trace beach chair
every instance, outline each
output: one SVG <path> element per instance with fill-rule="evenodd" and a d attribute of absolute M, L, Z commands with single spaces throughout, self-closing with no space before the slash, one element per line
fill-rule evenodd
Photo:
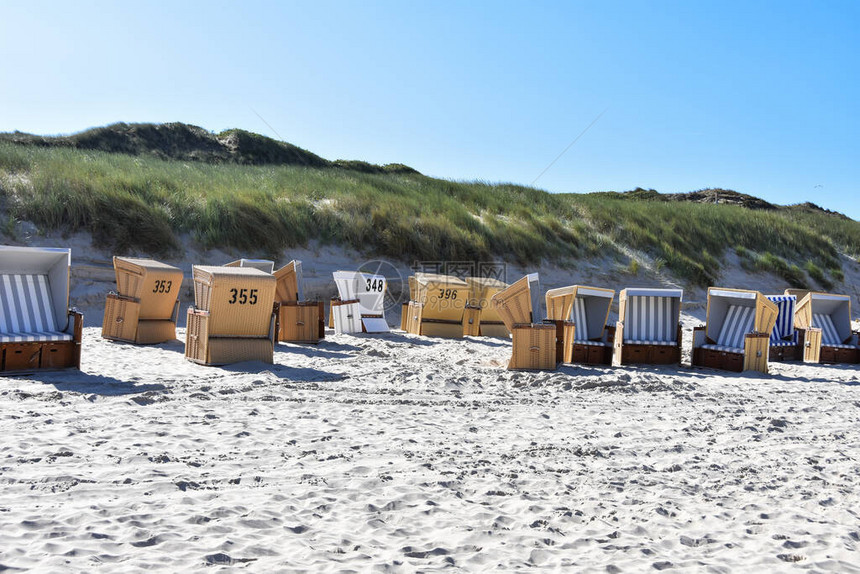
<path fill-rule="evenodd" d="M 184 274 L 179 268 L 150 259 L 114 257 L 113 262 L 116 278 L 117 292 L 107 294 L 102 329 L 102 337 L 107 339 L 142 344 L 156 344 L 176 339 L 176 327 L 179 311 L 179 296 Z"/>
<path fill-rule="evenodd" d="M 615 327 L 606 325 L 615 293 L 614 290 L 574 285 L 550 290 L 546 292 L 547 319 L 555 321 L 571 321 L 573 341 L 565 347 L 570 349 L 570 356 L 562 358 L 565 363 L 578 363 L 611 365 L 612 361 Z"/>
<path fill-rule="evenodd" d="M 325 322 L 324 305 L 322 301 L 305 301 L 304 296 L 301 261 L 295 260 L 274 272 L 276 283 L 275 301 L 280 303 L 278 340 L 283 342 L 304 343 L 316 344 L 325 337 Z"/>
<path fill-rule="evenodd" d="M 195 305 L 188 309 L 187 316 L 186 358 L 191 361 L 207 365 L 220 365 L 253 360 L 272 363 L 277 321 L 277 308 L 274 304 L 276 281 L 272 275 L 251 267 L 205 266 L 193 266 Z"/>
<path fill-rule="evenodd" d="M 572 341 L 572 335 L 565 337 L 564 328 L 571 329 L 573 323 L 562 321 L 560 326 L 552 322 L 545 321 L 541 311 L 541 299 L 538 273 L 534 273 L 524 277 L 493 296 L 491 303 L 512 335 L 512 356 L 508 366 L 510 370 L 555 370 L 565 353 L 564 340 Z"/>
<path fill-rule="evenodd" d="M 708 290 L 706 325 L 694 328 L 693 339 L 692 365 L 728 370 L 738 372 L 752 370 L 767 373 L 771 333 L 777 320 L 778 308 L 776 304 L 757 291 L 711 287 Z"/>
<path fill-rule="evenodd" d="M 339 297 L 331 301 L 332 323 L 336 333 L 353 333 L 357 332 L 378 333 L 389 332 L 389 327 L 384 316 L 384 299 L 387 287 L 387 281 L 384 276 L 354 271 L 336 271 L 333 275 L 338 291 Z"/>
<path fill-rule="evenodd" d="M 465 280 L 469 287 L 468 301 L 464 311 L 463 324 L 465 336 L 479 336 L 507 338 L 511 335 L 498 312 L 490 303 L 493 296 L 508 287 L 508 284 L 498 279 L 485 277 L 467 277 Z"/>
<path fill-rule="evenodd" d="M 40 248 L 0 246 L 0 356 L 0 373 L 7 374 L 45 369 L 79 368 L 82 335 L 83 315 L 69 308 L 70 250 L 62 248 Z"/>
<path fill-rule="evenodd" d="M 453 276 L 425 273 L 415 273 L 414 280 L 415 299 L 412 306 L 408 332 L 418 335 L 451 338 L 463 337 L 463 318 L 469 295 L 469 285 L 463 280 Z"/>
<path fill-rule="evenodd" d="M 795 312 L 797 299 L 795 295 L 789 294 L 782 295 L 767 295 L 766 297 L 777 306 L 778 312 L 775 324 L 770 336 L 769 361 L 787 361 L 800 360 L 802 356 L 802 342 L 799 337 L 799 333 L 795 328 Z"/>
<path fill-rule="evenodd" d="M 850 297 L 845 295 L 810 292 L 799 301 L 795 316 L 795 325 L 803 339 L 804 361 L 809 362 L 834 363 L 860 363 L 860 342 L 857 332 L 852 332 L 851 319 Z"/>
<path fill-rule="evenodd" d="M 249 267 L 258 269 L 266 273 L 272 274 L 274 269 L 274 262 L 269 260 L 257 259 L 249 259 L 244 258 L 225 264 L 228 267 Z"/>
<path fill-rule="evenodd" d="M 681 289 L 626 288 L 621 291 L 619 297 L 619 319 L 616 325 L 614 341 L 613 362 L 618 365 L 631 364 L 679 364 L 681 359 L 681 341 L 680 310 L 683 293 Z"/>

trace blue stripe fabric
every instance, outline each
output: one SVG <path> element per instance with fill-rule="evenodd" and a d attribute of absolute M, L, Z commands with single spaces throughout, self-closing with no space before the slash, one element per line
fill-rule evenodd
<path fill-rule="evenodd" d="M 579 342 L 586 341 L 588 338 L 588 329 L 586 316 L 585 303 L 582 298 L 576 297 L 573 304 L 573 321 L 575 325 L 574 334 L 574 341 Z"/>
<path fill-rule="evenodd" d="M 813 326 L 822 329 L 822 344 L 832 346 L 842 344 L 842 341 L 839 337 L 838 333 L 830 315 L 822 314 L 813 314 Z"/>
<path fill-rule="evenodd" d="M 673 321 L 673 302 L 671 297 L 648 296 L 634 296 L 627 299 L 627 321 L 625 321 L 625 342 L 630 341 L 634 344 L 647 344 L 676 343 L 677 329 Z"/>
<path fill-rule="evenodd" d="M 770 337 L 770 344 L 777 346 L 785 346 L 797 343 L 797 334 L 794 327 L 796 296 L 790 295 L 770 295 L 766 298 L 778 306 L 778 314 L 776 322 Z"/>
<path fill-rule="evenodd" d="M 0 342 L 51 341 L 61 341 L 72 340 L 73 336 L 59 331 L 52 304 L 48 279 L 47 275 L 29 274 L 0 274 Z"/>
<path fill-rule="evenodd" d="M 724 347 L 744 349 L 744 336 L 754 330 L 755 312 L 755 308 L 751 307 L 734 305 L 729 305 L 723 324 L 717 339 L 717 344 Z"/>

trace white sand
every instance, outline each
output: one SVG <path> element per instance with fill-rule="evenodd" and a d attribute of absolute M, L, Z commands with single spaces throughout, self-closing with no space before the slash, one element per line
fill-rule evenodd
<path fill-rule="evenodd" d="M 453 565 L 467 571 L 573 567 L 573 571 L 639 571 L 672 567 L 689 571 L 785 571 L 796 567 L 843 572 L 860 572 L 860 370 L 856 367 L 773 364 L 773 376 L 739 375 L 701 369 L 565 367 L 556 372 L 516 373 L 503 370 L 510 343 L 489 339 L 449 341 L 408 336 L 329 336 L 318 346 L 278 345 L 274 366 L 248 362 L 225 369 L 186 363 L 181 342 L 145 348 L 107 342 L 91 327 L 85 330 L 83 370 L 0 380 L 0 566 L 47 571 L 297 571 L 430 571 Z"/>
<path fill-rule="evenodd" d="M 247 363 L 225 368 L 204 367 L 185 362 L 181 341 L 149 348 L 112 343 L 99 338 L 104 296 L 114 285 L 109 253 L 92 248 L 86 235 L 63 239 L 34 236 L 27 243 L 73 246 L 72 302 L 87 313 L 82 370 L 0 380 L 0 567 L 45 571 L 355 571 L 426 572 L 451 566 L 469 571 L 572 567 L 571 571 L 639 571 L 672 567 L 685 571 L 748 572 L 805 569 L 860 573 L 860 367 L 772 364 L 772 377 L 695 369 L 565 367 L 556 372 L 514 373 L 505 370 L 511 343 L 492 339 L 448 341 L 407 336 L 329 336 L 317 347 L 279 344 L 273 365 Z M 544 289 L 577 282 L 612 287 L 673 284 L 652 272 L 633 277 L 622 273 L 623 263 L 600 261 L 565 270 L 545 264 L 540 270 Z M 308 295 L 326 297 L 332 293 L 331 270 L 357 268 L 361 255 L 326 246 L 283 254 L 303 261 Z M 730 263 L 721 285 L 782 291 L 779 278 L 748 274 Z M 175 263 L 190 274 L 190 263 L 218 264 L 253 254 L 191 251 Z M 685 292 L 684 329 L 703 322 L 704 289 Z M 860 265 L 845 262 L 846 285 L 857 303 Z M 527 270 L 510 268 L 509 280 Z M 387 317 L 397 325 L 397 307 Z M 192 299 L 187 284 L 182 303 Z"/>

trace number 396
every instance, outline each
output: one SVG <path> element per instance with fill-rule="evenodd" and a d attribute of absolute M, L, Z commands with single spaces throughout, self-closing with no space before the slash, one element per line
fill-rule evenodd
<path fill-rule="evenodd" d="M 246 304 L 255 305 L 258 299 L 257 295 L 258 293 L 258 289 L 246 289 L 244 288 L 240 289 L 232 288 L 230 291 L 230 298 L 228 301 L 229 304 L 237 304 L 244 305 Z"/>
<path fill-rule="evenodd" d="M 439 299 L 457 299 L 457 291 L 453 289 L 440 289 Z"/>

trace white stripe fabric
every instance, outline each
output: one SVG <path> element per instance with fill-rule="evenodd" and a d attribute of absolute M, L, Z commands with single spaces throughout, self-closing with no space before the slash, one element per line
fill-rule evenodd
<path fill-rule="evenodd" d="M 744 336 L 754 330 L 755 312 L 755 308 L 735 305 L 729 305 L 728 309 L 719 334 L 717 340 L 717 345 L 733 348 L 744 348 Z"/>
<path fill-rule="evenodd" d="M 622 344 L 629 345 L 652 345 L 673 346 L 677 346 L 677 341 L 667 341 L 645 340 L 624 339 Z"/>
<path fill-rule="evenodd" d="M 675 344 L 677 337 L 677 327 L 674 323 L 673 306 L 672 298 L 655 296 L 634 296 L 627 299 L 628 308 L 627 313 L 628 319 L 625 323 L 625 334 L 630 337 L 624 341 L 632 341 L 632 344 L 659 344 L 664 343 Z"/>
<path fill-rule="evenodd" d="M 840 338 L 830 315 L 822 314 L 813 314 L 813 326 L 822 329 L 822 344 L 832 346 L 842 344 L 842 340 Z"/>
<path fill-rule="evenodd" d="M 72 340 L 71 335 L 59 332 L 51 303 L 49 282 L 46 275 L 20 274 L 1 274 L 0 279 L 0 341 L 5 342 L 40 341 L 55 341 Z"/>
<path fill-rule="evenodd" d="M 601 346 L 605 347 L 612 346 L 612 344 L 607 342 L 600 341 L 578 340 L 575 339 L 574 341 L 576 345 L 597 346 Z"/>
<path fill-rule="evenodd" d="M 744 353 L 744 348 L 740 347 L 736 347 L 721 345 L 707 344 L 703 344 L 700 348 L 719 351 L 723 352 Z"/>
<path fill-rule="evenodd" d="M 770 345 L 777 345 L 782 342 L 788 342 L 788 344 L 792 344 L 796 343 L 796 333 L 794 325 L 796 296 L 771 295 L 766 298 L 778 306 L 778 313 L 776 322 L 770 337 Z"/>
<path fill-rule="evenodd" d="M 69 341 L 73 340 L 73 336 L 67 333 L 53 332 L 26 333 L 18 332 L 14 333 L 0 334 L 0 343 L 19 342 L 52 342 Z"/>
<path fill-rule="evenodd" d="M 574 299 L 573 310 L 573 321 L 575 325 L 574 334 L 574 341 L 579 342 L 586 341 L 588 338 L 588 330 L 585 306 L 585 301 L 581 298 L 577 297 Z"/>

